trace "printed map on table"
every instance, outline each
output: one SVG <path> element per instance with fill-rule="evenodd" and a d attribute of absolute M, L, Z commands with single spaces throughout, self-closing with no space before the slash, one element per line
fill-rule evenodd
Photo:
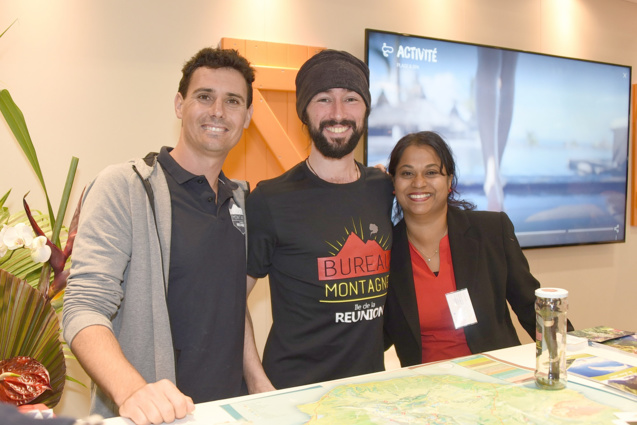
<path fill-rule="evenodd" d="M 539 390 L 535 387 L 532 371 L 507 364 L 483 355 L 476 355 L 459 359 L 324 384 L 222 406 L 224 410 L 240 423 L 251 423 L 257 425 L 290 425 L 313 424 L 322 425 L 399 424 L 500 424 L 504 423 L 545 424 L 609 424 L 617 417 L 613 414 L 621 410 L 637 411 L 637 403 L 590 388 L 569 382 L 569 388 L 558 391 Z"/>

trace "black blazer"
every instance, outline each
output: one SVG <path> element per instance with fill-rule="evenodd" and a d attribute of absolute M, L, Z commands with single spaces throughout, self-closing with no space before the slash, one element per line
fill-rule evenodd
<path fill-rule="evenodd" d="M 507 300 L 524 328 L 535 340 L 535 290 L 541 286 L 530 272 L 529 266 L 515 235 L 513 225 L 505 213 L 461 210 L 450 206 L 447 215 L 449 241 L 457 289 L 467 288 L 478 322 L 464 328 L 468 346 L 473 354 L 520 344 L 507 305 Z M 422 352 L 418 309 L 405 222 L 403 220 L 394 227 L 388 292 L 384 314 L 385 326 L 385 344 L 387 349 L 394 343 L 402 367 L 422 363 Z"/>

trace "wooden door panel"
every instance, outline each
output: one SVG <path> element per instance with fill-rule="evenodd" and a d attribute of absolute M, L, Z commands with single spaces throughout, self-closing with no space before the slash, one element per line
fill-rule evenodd
<path fill-rule="evenodd" d="M 254 89 L 254 112 L 251 125 L 254 125 L 261 135 L 269 148 L 282 167 L 286 170 L 290 168 L 300 161 L 303 157 L 302 153 L 298 152 L 294 144 L 289 138 L 285 127 L 283 127 L 271 106 L 261 94 L 260 90 Z M 250 141 L 248 137 L 246 149 L 249 149 Z"/>
<path fill-rule="evenodd" d="M 253 188 L 261 180 L 276 177 L 308 156 L 310 142 L 296 113 L 295 79 L 299 67 L 310 57 L 325 48 L 319 47 L 236 39 L 223 38 L 220 44 L 221 48 L 233 48 L 246 57 L 256 69 L 256 78 L 253 86 L 254 96 L 253 102 L 254 112 L 251 124 L 238 144 L 229 154 L 224 165 L 224 172 L 228 177 L 248 180 Z"/>

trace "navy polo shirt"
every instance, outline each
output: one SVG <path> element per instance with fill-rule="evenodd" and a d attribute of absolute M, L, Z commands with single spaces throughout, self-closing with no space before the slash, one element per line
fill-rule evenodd
<path fill-rule="evenodd" d="M 172 223 L 168 295 L 167 301 L 175 354 L 177 387 L 197 403 L 241 395 L 243 349 L 245 318 L 246 290 L 246 275 L 245 238 L 239 226 L 234 226 L 230 211 L 231 207 L 235 215 L 237 207 L 232 197 L 232 190 L 238 186 L 220 173 L 217 197 L 205 177 L 192 174 L 181 167 L 170 154 L 172 148 L 162 147 L 158 159 L 165 173 L 171 197 Z"/>

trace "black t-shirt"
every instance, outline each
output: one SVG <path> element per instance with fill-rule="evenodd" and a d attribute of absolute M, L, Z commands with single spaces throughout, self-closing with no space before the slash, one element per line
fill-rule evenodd
<path fill-rule="evenodd" d="M 218 186 L 218 200 L 205 176 L 196 176 L 181 168 L 169 154 L 169 150 L 162 148 L 158 159 L 165 172 L 171 196 L 172 216 L 171 246 L 168 293 L 167 301 L 175 354 L 177 387 L 197 403 L 237 396 L 241 394 L 246 288 L 245 273 L 246 269 L 245 238 L 242 230 L 233 224 L 231 214 L 237 214 L 239 209 L 232 197 L 232 191 L 237 185 L 220 174 Z"/>
<path fill-rule="evenodd" d="M 383 370 L 383 311 L 387 288 L 392 229 L 390 213 L 393 196 L 391 179 L 377 169 L 361 167 L 361 179 L 350 184 L 334 184 L 323 181 L 312 173 L 303 162 L 279 177 L 259 184 L 248 198 L 247 204 L 249 244 L 248 274 L 254 277 L 269 275 L 272 305 L 273 323 L 265 348 L 263 363 L 265 370 L 275 387 L 282 388 L 351 376 Z"/>

